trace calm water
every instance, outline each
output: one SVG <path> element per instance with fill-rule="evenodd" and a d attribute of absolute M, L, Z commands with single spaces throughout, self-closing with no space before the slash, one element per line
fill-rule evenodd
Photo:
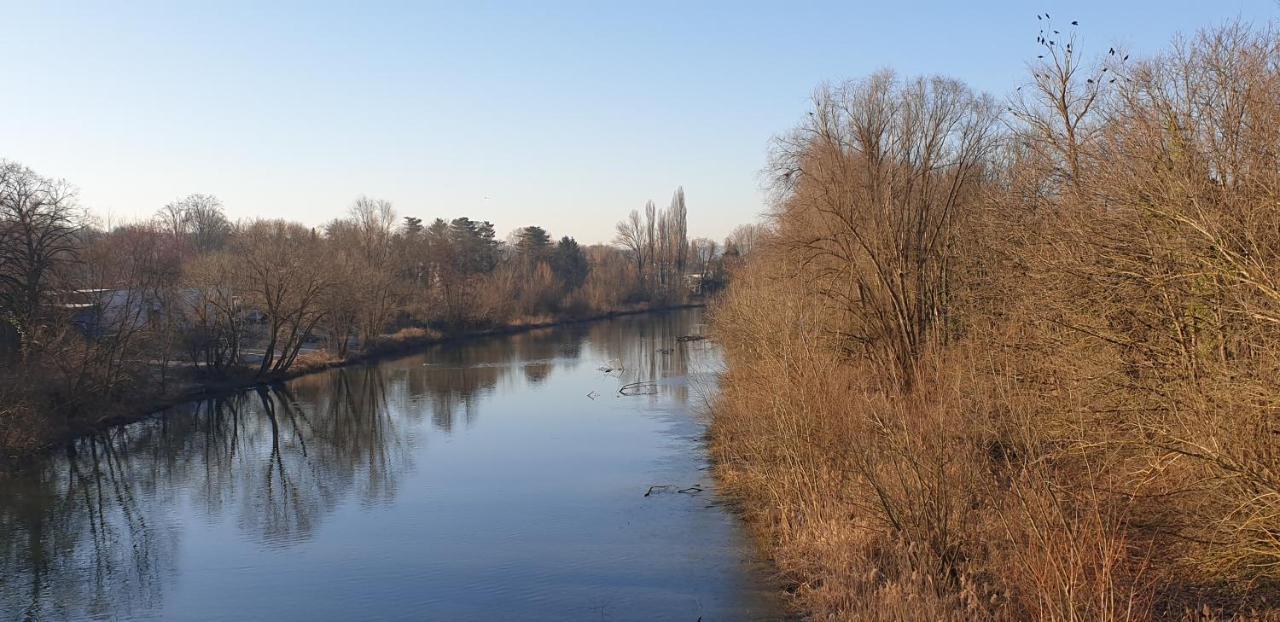
<path fill-rule="evenodd" d="M 432 349 L 421 355 L 307 376 L 274 388 L 178 407 L 165 416 L 110 430 L 0 483 L 0 620 L 220 620 L 772 620 L 778 608 L 735 518 L 717 503 L 701 442 L 704 423 L 697 411 L 713 387 L 720 354 L 708 341 L 679 343 L 676 337 L 701 331 L 701 312 L 692 310 L 579 325 Z M 632 382 L 654 382 L 625 397 L 618 390 Z"/>

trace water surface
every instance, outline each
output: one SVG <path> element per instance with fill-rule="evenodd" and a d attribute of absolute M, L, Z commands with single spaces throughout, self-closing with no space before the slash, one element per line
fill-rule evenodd
<path fill-rule="evenodd" d="M 676 339 L 702 330 L 699 310 L 623 318 L 469 342 L 382 363 L 328 371 L 235 396 L 179 406 L 155 418 L 106 431 L 0 482 L 0 620 L 36 620 L 732 620 L 774 619 L 778 607 L 736 519 L 717 503 L 701 439 L 705 426 L 698 409 L 712 390 L 721 359 L 713 343 Z"/>

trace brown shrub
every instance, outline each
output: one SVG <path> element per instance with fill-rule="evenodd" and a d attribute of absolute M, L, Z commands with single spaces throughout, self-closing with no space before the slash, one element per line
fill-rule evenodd
<path fill-rule="evenodd" d="M 325 350 L 314 350 L 301 353 L 296 357 L 290 370 L 297 373 L 304 373 L 308 371 L 315 370 L 325 369 L 332 366 L 342 360 Z"/>

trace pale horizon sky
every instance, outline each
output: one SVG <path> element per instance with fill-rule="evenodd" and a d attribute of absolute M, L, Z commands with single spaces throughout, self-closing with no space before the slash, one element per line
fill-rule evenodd
<path fill-rule="evenodd" d="M 1003 98 L 1025 80 L 1027 62 L 1035 57 L 1036 13 L 1049 11 L 1061 26 L 1078 19 L 1085 54 L 1121 44 L 1139 56 L 1166 49 L 1174 35 L 1238 18 L 1261 25 L 1280 16 L 1275 0 L 1151 1 L 731 3 L 725 2 L 571 3 L 567 2 L 345 3 L 11 2 L 3 0 L 0 126 L 0 156 L 78 185 L 82 204 L 101 218 L 136 220 L 189 193 L 212 193 L 222 200 L 230 218 L 281 217 L 317 226 L 340 215 L 361 194 L 393 201 L 400 216 L 490 219 L 501 235 L 533 223 L 588 244 L 612 239 L 614 223 L 650 199 L 664 207 L 679 184 L 688 196 L 690 235 L 721 239 L 736 225 L 754 221 L 765 208 L 760 176 L 770 139 L 800 121 L 814 87 L 892 67 L 903 75 L 946 74 Z"/>

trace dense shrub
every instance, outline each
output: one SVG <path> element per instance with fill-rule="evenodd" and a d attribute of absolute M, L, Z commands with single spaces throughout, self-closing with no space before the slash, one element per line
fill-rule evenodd
<path fill-rule="evenodd" d="M 1280 616 L 1275 586 L 1280 574 L 1280 452 L 1276 451 L 1277 357 L 1280 347 L 1280 36 L 1234 24 L 1179 41 L 1164 56 L 1138 61 L 1112 51 L 1087 64 L 1078 48 L 1046 41 L 1045 59 L 1006 111 L 1004 130 L 984 134 L 985 101 L 946 80 L 900 81 L 890 74 L 818 91 L 811 116 L 775 150 L 776 204 L 762 248 L 740 268 L 713 316 L 729 362 L 712 429 L 720 476 L 742 505 L 795 591 L 797 608 L 824 619 L 1138 620 Z"/>

